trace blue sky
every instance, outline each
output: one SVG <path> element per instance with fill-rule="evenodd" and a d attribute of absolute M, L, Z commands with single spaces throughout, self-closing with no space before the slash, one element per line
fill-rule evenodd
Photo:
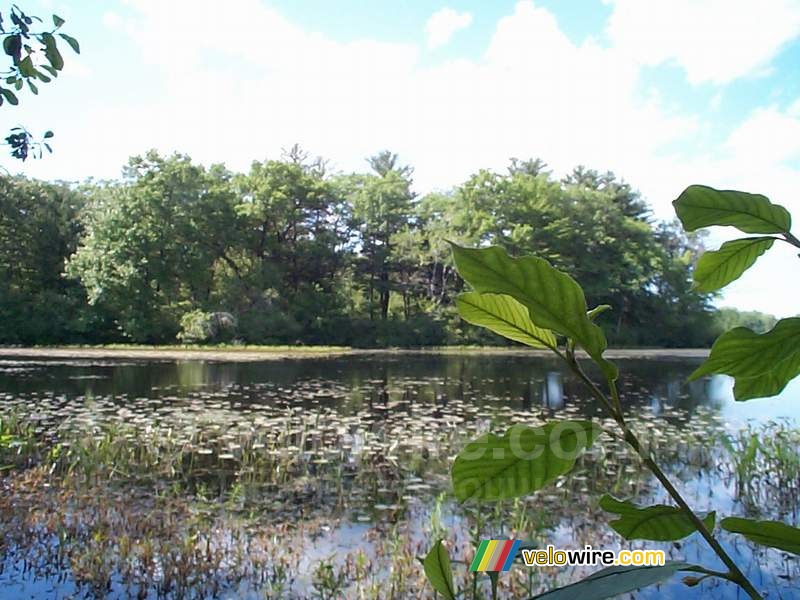
<path fill-rule="evenodd" d="M 643 192 L 659 218 L 671 218 L 670 201 L 690 182 L 760 192 L 785 205 L 800 223 L 800 77 L 800 0 L 568 0 L 397 2 L 354 0 L 229 0 L 224 3 L 201 0 L 38 0 L 24 3 L 33 14 L 57 13 L 67 21 L 63 29 L 81 40 L 82 55 L 68 55 L 64 75 L 16 108 L 3 107 L 3 127 L 19 123 L 55 130 L 55 154 L 41 161 L 12 166 L 31 176 L 71 180 L 117 177 L 128 156 L 154 147 L 164 152 L 181 151 L 204 163 L 223 162 L 233 169 L 246 169 L 251 160 L 277 156 L 295 142 L 329 159 L 334 170 L 365 169 L 365 157 L 387 147 L 415 167 L 416 188 L 421 193 L 458 184 L 480 167 L 502 169 L 510 157 L 541 157 L 559 174 L 578 164 L 613 170 Z M 783 316 L 799 313 L 800 263 L 790 248 L 776 248 L 749 273 L 728 289 L 719 304 L 766 311 Z M 731 237 L 732 231 L 716 231 L 712 244 Z"/>

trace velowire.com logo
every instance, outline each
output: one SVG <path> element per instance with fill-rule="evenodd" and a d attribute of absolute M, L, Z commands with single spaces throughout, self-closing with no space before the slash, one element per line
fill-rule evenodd
<path fill-rule="evenodd" d="M 470 571 L 508 571 L 519 549 L 520 544 L 520 540 L 483 540 L 478 549 L 475 557 L 470 567 Z"/>

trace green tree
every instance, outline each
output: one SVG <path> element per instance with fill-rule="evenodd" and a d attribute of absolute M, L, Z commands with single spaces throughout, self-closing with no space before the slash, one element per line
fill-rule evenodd
<path fill-rule="evenodd" d="M 714 314 L 714 323 L 717 335 L 736 327 L 746 327 L 757 333 L 765 333 L 774 327 L 778 320 L 774 315 L 763 313 L 759 311 L 741 311 L 737 309 L 729 307 L 724 307 L 717 310 Z"/>
<path fill-rule="evenodd" d="M 353 175 L 343 181 L 352 207 L 352 226 L 359 252 L 357 267 L 360 281 L 367 294 L 370 320 L 375 318 L 375 308 L 383 321 L 389 317 L 391 295 L 393 291 L 403 293 L 404 288 L 401 274 L 407 270 L 407 265 L 399 251 L 397 236 L 413 225 L 413 205 L 415 196 L 411 189 L 412 183 L 412 168 L 399 164 L 397 155 L 387 151 L 383 151 L 367 160 L 375 174 Z"/>
<path fill-rule="evenodd" d="M 64 185 L 33 181 L 20 177 L 0 177 L 0 315 L 0 343 L 29 344 L 74 342 L 87 341 L 92 337 L 109 339 L 109 324 L 101 314 L 87 306 L 86 297 L 80 285 L 63 277 L 64 262 L 76 248 L 81 230 L 78 214 L 84 201 L 83 194 Z"/>
<path fill-rule="evenodd" d="M 233 218 L 233 212 L 228 173 L 221 167 L 204 168 L 193 164 L 188 157 L 180 155 L 164 158 L 152 151 L 145 156 L 132 158 L 125 170 L 124 182 L 95 190 L 84 217 L 86 232 L 66 271 L 82 282 L 91 303 L 105 308 L 116 317 L 124 334 L 134 341 L 162 342 L 175 340 L 182 314 L 196 307 L 206 305 L 211 299 L 214 263 L 225 250 L 224 243 Z"/>
<path fill-rule="evenodd" d="M 628 184 L 618 181 L 612 173 L 599 174 L 579 167 L 561 181 L 555 180 L 540 160 L 521 161 L 514 158 L 506 174 L 481 170 L 459 187 L 451 197 L 433 199 L 429 205 L 433 218 L 423 222 L 445 221 L 451 228 L 451 238 L 472 245 L 498 245 L 515 255 L 534 253 L 584 282 L 586 295 L 592 305 L 611 304 L 615 310 L 599 316 L 600 322 L 610 327 L 613 342 L 640 345 L 673 343 L 690 345 L 708 343 L 712 336 L 709 327 L 693 328 L 696 319 L 708 316 L 708 295 L 691 291 L 691 270 L 696 259 L 696 252 L 684 234 L 677 228 L 654 228 L 646 205 Z M 646 324 L 659 316 L 659 310 L 677 322 L 677 316 L 690 316 L 688 324 L 679 326 L 672 340 L 654 332 Z M 436 251 L 439 256 L 447 256 L 440 241 Z"/>
<path fill-rule="evenodd" d="M 248 174 L 234 178 L 238 235 L 232 242 L 235 248 L 229 266 L 236 276 L 234 288 L 230 288 L 230 279 L 219 288 L 227 303 L 236 301 L 222 290 L 235 288 L 241 297 L 236 309 L 252 324 L 245 329 L 273 339 L 288 341 L 304 338 L 304 334 L 314 337 L 325 327 L 325 319 L 341 313 L 342 303 L 338 293 L 338 277 L 346 259 L 344 250 L 346 231 L 343 205 L 336 188 L 325 177 L 324 163 L 319 160 L 309 162 L 305 153 L 295 146 L 283 161 L 272 160 L 253 163 Z M 257 324 L 258 319 L 265 319 L 269 326 Z"/>

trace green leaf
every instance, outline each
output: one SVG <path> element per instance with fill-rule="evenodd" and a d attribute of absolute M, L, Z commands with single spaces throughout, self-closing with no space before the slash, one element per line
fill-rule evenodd
<path fill-rule="evenodd" d="M 448 553 L 441 540 L 438 540 L 423 561 L 423 567 L 426 575 L 433 588 L 438 592 L 444 596 L 445 600 L 455 600 L 455 590 L 450 559 Z"/>
<path fill-rule="evenodd" d="M 773 245 L 775 238 L 769 237 L 754 237 L 725 242 L 718 251 L 705 252 L 700 258 L 693 275 L 694 281 L 694 289 L 700 292 L 713 292 L 725 286 L 740 277 L 747 269 L 751 267 L 760 256 Z"/>
<path fill-rule="evenodd" d="M 19 101 L 14 93 L 9 89 L 4 88 L 0 88 L 0 93 L 9 103 L 13 105 L 17 105 Z"/>
<path fill-rule="evenodd" d="M 758 544 L 786 551 L 800 556 L 800 529 L 778 521 L 761 521 L 742 518 L 729 517 L 721 520 L 722 528 L 730 532 L 743 535 L 749 540 Z"/>
<path fill-rule="evenodd" d="M 52 17 L 53 22 L 55 27 L 58 28 L 65 23 L 65 20 L 60 17 L 57 15 L 53 14 Z"/>
<path fill-rule="evenodd" d="M 735 227 L 746 233 L 770 234 L 775 233 L 788 233 L 791 228 L 791 217 L 787 210 L 781 206 L 773 204 L 763 195 L 735 191 L 721 190 L 699 185 L 691 185 L 672 203 L 686 231 L 693 231 L 700 228 L 714 225 Z"/>
<path fill-rule="evenodd" d="M 691 570 L 694 566 L 683 562 L 667 562 L 661 566 L 614 566 L 603 569 L 578 582 L 545 593 L 534 597 L 529 600 L 604 600 L 651 585 L 655 584 L 667 579 L 682 570 Z"/>
<path fill-rule="evenodd" d="M 530 427 L 519 424 L 508 429 L 503 436 L 487 433 L 466 445 L 456 458 L 451 471 L 451 476 L 455 495 L 461 502 L 469 499 L 494 500 L 524 496 L 543 487 L 558 477 L 572 469 L 578 456 L 586 449 L 590 447 L 601 432 L 600 427 L 589 421 L 565 421 L 550 421 L 541 427 Z"/>
<path fill-rule="evenodd" d="M 51 131 L 49 130 L 44 133 L 43 138 L 46 139 L 54 137 L 54 133 Z"/>
<path fill-rule="evenodd" d="M 21 41 L 20 35 L 11 35 L 4 38 L 3 42 L 3 46 L 4 50 L 7 55 L 12 57 L 16 60 L 19 60 L 20 55 L 22 46 Z"/>
<path fill-rule="evenodd" d="M 494 294 L 482 294 L 475 292 L 461 294 L 457 297 L 456 302 L 461 318 L 474 325 L 481 326 L 507 338 L 533 347 L 544 348 L 557 348 L 557 342 L 553 332 L 538 327 L 531 322 L 528 309 L 510 296 Z"/>
<path fill-rule="evenodd" d="M 63 33 L 57 34 L 68 43 L 72 49 L 76 54 L 80 54 L 80 47 L 78 41 L 73 37 Z"/>
<path fill-rule="evenodd" d="M 759 398 L 766 398 L 779 394 L 789 382 L 800 375 L 800 361 L 783 361 L 771 371 L 752 378 L 736 378 L 733 390 L 735 399 L 741 401 Z"/>
<path fill-rule="evenodd" d="M 28 85 L 31 91 L 34 95 L 38 95 L 38 88 L 31 80 L 27 80 Z"/>
<path fill-rule="evenodd" d="M 654 541 L 677 541 L 693 533 L 698 530 L 683 511 L 676 507 L 665 505 L 657 505 L 645 507 L 641 507 L 629 501 L 621 501 L 606 493 L 600 500 L 600 507 L 607 512 L 620 515 L 620 518 L 610 522 L 610 526 L 626 540 L 639 539 Z M 714 528 L 715 520 L 715 513 L 711 512 L 703 518 L 703 522 L 710 531 Z"/>
<path fill-rule="evenodd" d="M 62 70 L 64 65 L 63 59 L 57 48 L 57 44 L 53 35 L 49 33 L 42 33 L 42 39 L 45 45 L 45 55 L 53 68 L 58 71 Z"/>
<path fill-rule="evenodd" d="M 31 77 L 35 77 L 36 71 L 30 56 L 26 56 L 25 58 L 21 60 L 19 66 L 20 72 L 24 78 Z M 19 88 L 22 85 L 22 81 L 18 79 Z"/>
<path fill-rule="evenodd" d="M 591 310 L 587 311 L 587 317 L 592 321 L 599 315 L 607 311 L 612 309 L 611 305 L 606 304 L 602 304 L 597 306 Z"/>
<path fill-rule="evenodd" d="M 709 359 L 689 376 L 690 381 L 711 373 L 724 373 L 737 379 L 733 394 L 737 400 L 743 400 L 777 394 L 800 372 L 800 317 L 781 319 L 772 330 L 763 334 L 757 334 L 745 327 L 737 327 L 725 333 L 714 342 Z"/>
<path fill-rule="evenodd" d="M 582 347 L 600 366 L 607 378 L 616 379 L 618 372 L 616 366 L 602 357 L 607 344 L 603 331 L 587 317 L 586 300 L 582 289 L 574 279 L 551 266 L 546 260 L 536 257 L 511 258 L 501 247 L 470 249 L 452 244 L 456 265 L 460 275 L 479 292 L 509 295 L 528 308 L 531 320 L 538 327 L 552 330 L 573 340 Z"/>

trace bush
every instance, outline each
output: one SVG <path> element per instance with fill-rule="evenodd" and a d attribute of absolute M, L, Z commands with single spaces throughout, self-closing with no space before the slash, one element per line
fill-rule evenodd
<path fill-rule="evenodd" d="M 186 313 L 181 318 L 180 323 L 181 329 L 177 336 L 182 343 L 214 343 L 231 341 L 236 334 L 237 322 L 234 316 L 226 312 L 205 312 L 197 309 Z"/>

